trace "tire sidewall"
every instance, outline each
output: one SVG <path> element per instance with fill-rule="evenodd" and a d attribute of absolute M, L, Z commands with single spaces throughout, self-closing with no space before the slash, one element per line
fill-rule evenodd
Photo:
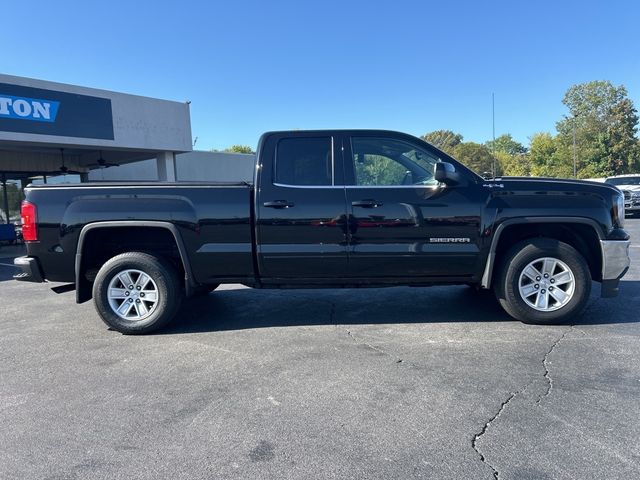
<path fill-rule="evenodd" d="M 93 289 L 93 295 L 95 307 L 103 321 L 110 327 L 124 334 L 149 333 L 168 323 L 176 312 L 179 293 L 176 288 L 175 274 L 167 263 L 149 254 L 138 252 L 130 252 L 114 257 L 105 263 L 96 276 Z M 136 321 L 128 321 L 120 317 L 112 310 L 107 296 L 109 284 L 118 273 L 130 269 L 139 270 L 150 276 L 156 285 L 158 293 L 158 301 L 152 314 L 142 320 Z"/>
<path fill-rule="evenodd" d="M 559 241 L 548 239 L 536 239 L 516 247 L 508 258 L 510 259 L 502 279 L 503 285 L 501 302 L 507 311 L 516 318 L 526 323 L 537 323 L 548 324 L 561 323 L 582 312 L 588 300 L 591 289 L 591 276 L 587 265 L 582 256 L 571 246 Z M 520 276 L 525 267 L 533 261 L 545 257 L 554 258 L 563 262 L 568 266 L 573 275 L 575 284 L 572 298 L 566 305 L 556 310 L 548 312 L 539 311 L 528 305 L 520 294 L 519 289 Z"/>

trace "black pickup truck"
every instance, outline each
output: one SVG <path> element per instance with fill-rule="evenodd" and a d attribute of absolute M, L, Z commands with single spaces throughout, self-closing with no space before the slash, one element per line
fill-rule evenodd
<path fill-rule="evenodd" d="M 557 323 L 579 314 L 587 303 L 593 280 L 601 283 L 604 298 L 617 295 L 619 281 L 629 268 L 629 236 L 624 230 L 624 201 L 621 192 L 613 186 L 580 181 L 527 178 L 484 179 L 432 145 L 398 132 L 369 130 L 266 132 L 259 141 L 254 183 L 98 183 L 28 186 L 22 210 L 23 230 L 28 255 L 14 260 L 21 271 L 16 280 L 68 282 L 76 291 L 77 303 L 93 300 L 100 317 L 113 329 L 129 334 L 150 332 L 170 322 L 183 298 L 210 291 L 223 283 L 239 283 L 256 288 L 311 288 L 460 285 L 493 290 L 502 306 L 513 318 L 532 323 Z"/>

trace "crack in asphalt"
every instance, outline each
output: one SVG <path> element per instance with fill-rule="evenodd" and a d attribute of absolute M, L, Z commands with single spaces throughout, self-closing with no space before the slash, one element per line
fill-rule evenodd
<path fill-rule="evenodd" d="M 544 355 L 542 363 L 544 368 L 544 372 L 543 376 L 547 382 L 547 388 L 544 394 L 540 395 L 536 401 L 536 405 L 539 406 L 542 400 L 550 394 L 553 389 L 553 380 L 550 374 L 548 363 L 549 357 L 558 345 L 574 327 L 572 326 L 568 329 L 563 332 L 563 333 L 551 346 L 547 353 Z"/>
<path fill-rule="evenodd" d="M 350 330 L 346 330 L 347 334 L 355 343 L 366 346 L 366 347 L 383 354 L 388 356 L 392 356 L 389 353 L 380 348 L 363 341 L 358 341 L 354 335 L 352 334 Z"/>
<path fill-rule="evenodd" d="M 475 435 L 472 440 L 472 447 L 480 457 L 481 461 L 488 466 L 492 470 L 494 479 L 499 479 L 499 473 L 495 467 L 490 463 L 487 460 L 483 454 L 482 454 L 477 445 L 478 440 L 484 435 L 489 427 L 494 421 L 498 419 L 506 407 L 520 391 L 513 393 L 511 393 L 507 399 L 501 403 L 500 407 L 496 413 L 489 421 L 485 423 L 480 432 Z"/>
<path fill-rule="evenodd" d="M 405 361 L 401 358 L 393 355 L 382 349 L 364 341 L 360 341 L 354 336 L 350 330 L 346 329 L 345 330 L 347 334 L 356 344 L 365 346 L 370 349 L 392 358 L 395 359 L 395 363 L 399 364 Z"/>
<path fill-rule="evenodd" d="M 479 456 L 482 462 L 487 465 L 491 469 L 495 480 L 499 480 L 499 472 L 486 458 L 481 452 L 477 444 L 479 440 L 487 431 L 490 425 L 497 420 L 512 400 L 518 395 L 526 391 L 535 381 L 534 379 L 519 390 L 514 393 L 511 393 L 507 399 L 501 403 L 500 407 L 494 416 L 485 423 L 479 433 L 475 434 L 472 440 L 472 447 Z M 550 355 L 573 328 L 573 324 L 569 329 L 565 330 L 562 335 L 555 340 L 543 358 L 542 362 L 544 369 L 543 377 L 547 382 L 547 388 L 545 393 L 541 394 L 536 401 L 536 405 L 539 406 L 541 401 L 550 394 L 553 388 L 553 380 L 547 363 Z"/>
<path fill-rule="evenodd" d="M 494 480 L 500 479 L 500 473 L 487 459 L 478 447 L 478 441 L 484 436 L 491 425 L 496 422 L 510 403 L 516 396 L 525 392 L 536 380 L 534 379 L 528 383 L 521 389 L 515 392 L 510 393 L 508 397 L 501 403 L 499 408 L 495 414 L 485 423 L 480 431 L 472 437 L 472 448 L 478 455 L 482 463 L 486 465 L 491 469 Z M 569 329 L 565 330 L 552 344 L 542 359 L 542 363 L 544 370 L 543 377 L 547 383 L 547 387 L 544 393 L 540 395 L 536 401 L 536 405 L 540 406 L 541 401 L 549 395 L 553 389 L 553 381 L 548 362 L 551 355 L 572 329 L 574 329 L 574 325 L 571 325 Z M 359 340 L 350 330 L 344 329 L 353 342 L 377 352 L 395 359 L 397 363 L 403 363 L 403 359 L 399 358 L 376 346 L 364 341 Z M 329 317 L 329 322 L 337 328 L 338 324 L 335 318 L 336 307 L 334 302 L 329 302 L 331 306 Z"/>

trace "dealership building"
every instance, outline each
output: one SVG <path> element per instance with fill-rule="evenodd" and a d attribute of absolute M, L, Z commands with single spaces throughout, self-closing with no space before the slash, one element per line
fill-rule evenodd
<path fill-rule="evenodd" d="M 0 177 L 3 193 L 0 202 L 2 220 L 8 223 L 18 216 L 15 197 L 21 195 L 21 191 L 28 183 L 60 183 L 94 181 L 229 181 L 250 180 L 252 176 L 254 156 L 248 155 L 192 151 L 192 135 L 189 102 L 177 102 L 59 83 L 0 74 Z"/>

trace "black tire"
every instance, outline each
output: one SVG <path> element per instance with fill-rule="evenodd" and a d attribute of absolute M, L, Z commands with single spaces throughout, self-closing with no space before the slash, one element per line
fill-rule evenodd
<path fill-rule="evenodd" d="M 171 321 L 179 308 L 183 294 L 176 270 L 171 263 L 161 258 L 142 252 L 128 252 L 116 256 L 107 261 L 98 272 L 93 285 L 93 296 L 95 307 L 102 320 L 111 328 L 124 334 L 148 334 L 161 328 Z M 156 298 L 155 304 L 141 298 L 135 298 L 136 302 L 141 302 L 147 310 L 147 315 L 141 314 L 139 319 L 132 319 L 124 318 L 116 313 L 111 305 L 117 304 L 119 300 L 110 300 L 108 296 L 110 282 L 119 282 L 114 278 L 128 270 L 144 272 L 152 280 L 146 284 L 151 286 Z M 122 301 L 121 306 L 127 301 L 132 302 L 134 297 L 125 291 L 129 297 Z M 130 290 L 135 295 L 141 295 L 136 290 L 137 286 Z M 133 272 L 130 277 L 134 280 L 138 279 Z M 138 306 L 132 305 L 135 309 L 134 316 L 138 311 Z M 150 299 L 153 293 L 148 293 Z M 121 287 L 122 283 L 116 283 Z M 121 288 L 117 290 L 127 290 Z"/>
<path fill-rule="evenodd" d="M 511 248 L 502 261 L 499 274 L 494 285 L 495 294 L 501 305 L 510 316 L 525 323 L 540 324 L 554 324 L 563 323 L 580 314 L 586 306 L 590 295 L 592 281 L 588 265 L 582 255 L 571 246 L 558 240 L 540 237 L 523 241 Z M 548 305 L 557 309 L 549 311 L 541 311 L 528 304 L 520 293 L 521 274 L 530 263 L 542 258 L 549 258 L 560 260 L 565 266 L 569 268 L 573 277 L 573 290 L 569 300 L 563 305 L 549 294 L 547 295 L 550 300 Z M 533 287 L 544 288 L 543 284 L 532 281 Z M 537 294 L 537 290 L 529 299 L 533 304 Z M 543 280 L 549 289 L 548 280 Z M 551 285 L 551 289 L 560 287 Z M 536 307 L 543 305 L 536 303 Z"/>

